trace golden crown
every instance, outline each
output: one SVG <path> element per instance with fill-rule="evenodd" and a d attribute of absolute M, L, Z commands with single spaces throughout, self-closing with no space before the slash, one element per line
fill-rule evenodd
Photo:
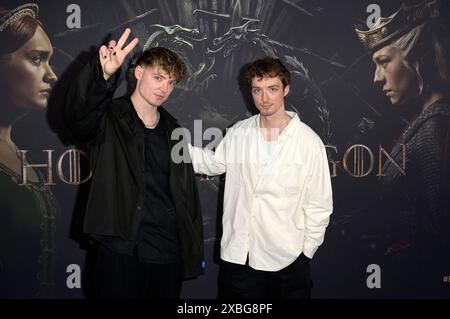
<path fill-rule="evenodd" d="M 39 10 L 38 5 L 33 3 L 28 3 L 23 5 L 22 5 L 13 9 L 7 14 L 0 18 L 0 32 L 6 29 L 8 25 L 18 20 L 19 20 L 25 16 L 30 16 L 34 18 L 38 17 Z"/>
<path fill-rule="evenodd" d="M 388 17 L 380 17 L 376 23 L 367 31 L 355 30 L 359 39 L 367 50 L 372 51 L 376 50 L 401 36 L 415 27 L 427 22 L 439 18 L 440 9 L 440 0 L 426 0 L 418 2 L 416 1 L 412 4 L 407 4 L 405 2 L 397 12 Z"/>

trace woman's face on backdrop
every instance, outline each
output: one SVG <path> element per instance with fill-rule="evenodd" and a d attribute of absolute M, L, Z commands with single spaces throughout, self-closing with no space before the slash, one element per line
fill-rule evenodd
<path fill-rule="evenodd" d="M 14 106 L 27 109 L 38 109 L 47 107 L 49 96 L 57 78 L 50 65 L 50 60 L 53 54 L 53 49 L 50 41 L 44 30 L 38 26 L 32 38 L 16 51 L 7 55 L 0 67 L 1 80 L 3 88 L 2 97 L 7 101 L 2 101 Z"/>
<path fill-rule="evenodd" d="M 392 105 L 402 105 L 418 96 L 420 92 L 418 79 L 416 73 L 405 65 L 405 64 L 401 59 L 400 49 L 391 45 L 388 45 L 377 51 L 373 54 L 372 58 L 376 66 L 374 81 L 377 84 L 381 87 L 384 94 L 389 98 Z"/>

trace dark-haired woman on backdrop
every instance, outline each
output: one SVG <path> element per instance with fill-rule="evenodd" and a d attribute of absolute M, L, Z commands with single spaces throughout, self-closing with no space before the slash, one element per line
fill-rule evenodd
<path fill-rule="evenodd" d="M 50 65 L 50 60 L 53 54 L 53 48 L 41 22 L 37 20 L 38 8 L 37 4 L 26 4 L 10 10 L 0 8 L 0 177 L 0 298 L 20 298 L 51 297 L 54 286 L 54 248 L 55 218 L 59 210 L 56 200 L 46 183 L 44 176 L 33 168 L 27 168 L 27 184 L 22 186 L 22 166 L 25 161 L 14 140 L 12 128 L 16 121 L 33 110 L 45 109 L 57 78 Z"/>

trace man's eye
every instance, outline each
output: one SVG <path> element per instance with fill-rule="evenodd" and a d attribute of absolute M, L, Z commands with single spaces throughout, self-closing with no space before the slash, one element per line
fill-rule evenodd
<path fill-rule="evenodd" d="M 161 77 L 159 76 L 155 76 L 154 78 L 159 81 L 161 80 Z"/>
<path fill-rule="evenodd" d="M 253 93 L 257 94 L 258 93 L 260 92 L 260 89 L 253 89 Z"/>

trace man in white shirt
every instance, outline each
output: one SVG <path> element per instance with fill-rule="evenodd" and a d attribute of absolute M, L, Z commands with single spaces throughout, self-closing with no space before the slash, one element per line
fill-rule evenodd
<path fill-rule="evenodd" d="M 290 73 L 278 59 L 264 58 L 251 63 L 246 73 L 255 106 L 260 114 L 238 122 L 230 128 L 214 152 L 189 145 L 194 171 L 201 174 L 212 175 L 226 174 L 223 213 L 223 233 L 221 241 L 221 283 L 219 295 L 224 298 L 309 298 L 311 289 L 309 262 L 324 239 L 325 230 L 332 212 L 332 189 L 325 147 L 316 133 L 299 119 L 297 113 L 285 111 L 284 98 L 289 93 Z"/>

